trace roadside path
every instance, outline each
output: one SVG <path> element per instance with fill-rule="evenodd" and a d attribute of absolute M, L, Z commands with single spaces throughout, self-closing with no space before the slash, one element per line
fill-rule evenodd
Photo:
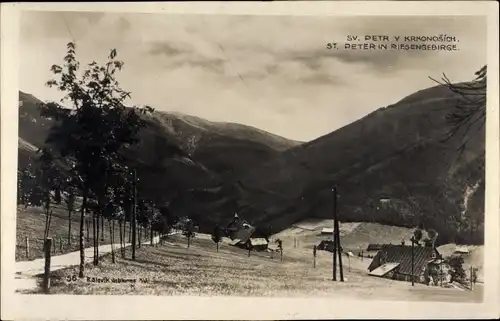
<path fill-rule="evenodd" d="M 30 261 L 22 261 L 16 262 L 15 287 L 16 291 L 21 290 L 31 290 L 37 288 L 37 276 L 44 273 L 45 258 L 41 258 Z M 80 264 L 80 250 L 68 253 L 51 257 L 51 262 L 50 271 L 52 272 Z M 94 248 L 90 247 L 84 249 L 85 263 L 88 263 L 92 261 Z M 112 252 L 111 251 L 111 244 L 107 244 L 99 246 L 99 257 Z M 118 243 L 114 245 L 115 253 L 119 254 L 120 248 L 120 244 Z M 159 243 L 159 235 L 153 239 L 153 244 Z M 145 242 L 141 242 L 141 245 L 150 245 L 150 240 Z M 126 243 L 125 247 L 131 246 L 131 243 Z M 178 234 L 178 232 L 174 232 L 169 234 L 170 235 Z"/>

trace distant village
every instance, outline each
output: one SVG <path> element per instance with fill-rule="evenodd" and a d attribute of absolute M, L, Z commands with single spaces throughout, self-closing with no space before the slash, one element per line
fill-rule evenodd
<path fill-rule="evenodd" d="M 475 283 L 477 279 L 477 268 L 470 271 L 455 271 L 461 268 L 461 259 L 469 254 L 467 247 L 461 246 L 456 246 L 455 250 L 445 258 L 438 250 L 435 244 L 437 236 L 436 231 L 416 229 L 415 235 L 409 240 L 401 240 L 401 244 L 368 244 L 366 248 L 357 250 L 356 254 L 352 251 L 346 251 L 340 246 L 340 252 L 347 257 L 357 257 L 371 260 L 367 273 L 371 276 L 424 284 L 431 286 L 441 286 L 450 287 L 464 282 L 466 278 L 465 274 L 470 274 L 470 283 Z M 222 230 L 222 236 L 230 239 L 229 245 L 249 251 L 268 252 L 282 252 L 282 242 L 279 238 L 272 242 L 266 232 L 259 228 L 251 225 L 236 213 L 233 218 Z M 324 238 L 311 249 L 315 256 L 318 251 L 334 252 L 335 248 L 333 228 L 322 228 L 320 235 Z M 178 230 L 185 229 L 185 221 L 181 220 L 177 225 Z M 452 262 L 458 262 L 457 266 Z"/>

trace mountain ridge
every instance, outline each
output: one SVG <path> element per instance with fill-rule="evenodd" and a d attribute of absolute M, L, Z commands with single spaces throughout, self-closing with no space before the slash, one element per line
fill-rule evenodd
<path fill-rule="evenodd" d="M 481 243 L 484 224 L 484 131 L 473 138 L 471 146 L 461 158 L 457 157 L 458 139 L 442 140 L 447 126 L 446 115 L 451 111 L 459 97 L 444 86 L 434 86 L 409 95 L 395 103 L 378 109 L 355 121 L 309 142 L 302 143 L 286 139 L 249 126 L 230 123 L 214 122 L 176 112 L 172 113 L 155 112 L 147 121 L 151 126 L 142 133 L 140 145 L 130 151 L 129 159 L 137 165 L 142 182 L 141 191 L 169 204 L 174 212 L 195 218 L 207 231 L 215 223 L 222 224 L 237 211 L 253 224 L 264 225 L 275 231 L 285 229 L 297 221 L 312 217 L 329 217 L 331 210 L 331 188 L 336 184 L 339 189 L 339 215 L 343 221 L 363 221 L 385 223 L 400 226 L 413 226 L 422 222 L 442 229 L 442 241 L 456 241 L 466 233 L 477 243 Z M 40 141 L 45 123 L 24 121 L 19 137 L 36 146 L 29 138 Z M 479 186 L 471 197 L 471 209 L 465 212 L 475 230 L 469 227 L 457 213 L 461 211 L 465 190 L 475 184 Z M 169 158 L 162 150 L 166 145 L 183 150 L 189 157 Z M 35 97 L 21 92 L 20 97 L 28 106 Z M 389 199 L 389 205 L 381 205 L 381 198 Z M 36 113 L 25 108 L 24 114 Z"/>

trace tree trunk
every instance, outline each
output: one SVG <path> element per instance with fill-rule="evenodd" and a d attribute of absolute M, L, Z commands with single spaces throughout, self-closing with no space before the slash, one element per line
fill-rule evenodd
<path fill-rule="evenodd" d="M 93 236 L 93 243 L 94 251 L 93 260 L 93 264 L 96 265 L 96 254 L 97 256 L 96 247 L 96 214 L 93 210 L 92 214 L 92 218 Z"/>
<path fill-rule="evenodd" d="M 219 242 L 216 243 L 217 252 L 219 252 Z"/>
<path fill-rule="evenodd" d="M 122 222 L 121 218 L 120 220 L 119 218 L 119 229 L 120 245 L 120 252 L 122 256 L 122 258 L 124 258 L 124 254 L 123 239 Z"/>
<path fill-rule="evenodd" d="M 111 220 L 108 220 L 108 222 L 110 233 L 111 249 L 112 259 L 112 263 L 115 263 L 114 243 L 114 232 L 113 234 L 114 228 L 114 222 L 113 220 L 113 225 L 112 227 Z"/>
<path fill-rule="evenodd" d="M 68 245 L 72 246 L 71 245 L 71 233 L 72 217 L 72 210 L 68 210 L 69 225 L 68 228 Z"/>
<path fill-rule="evenodd" d="M 84 229 L 85 211 L 87 200 L 87 193 L 88 193 L 87 189 L 84 189 L 83 195 L 83 199 L 81 207 L 80 228 L 80 239 L 79 243 L 80 251 L 80 260 L 79 273 L 79 277 L 82 278 L 84 277 L 84 265 L 85 261 L 84 242 Z"/>
<path fill-rule="evenodd" d="M 154 239 L 153 226 L 151 223 L 150 228 L 149 234 L 150 238 L 150 246 L 154 246 Z"/>
<path fill-rule="evenodd" d="M 104 242 L 105 236 L 104 220 L 104 216 L 102 214 L 102 210 L 101 213 L 101 232 L 102 230 L 101 237 L 101 241 Z"/>
<path fill-rule="evenodd" d="M 130 218 L 129 223 L 129 233 L 128 242 L 131 243 L 132 233 L 132 221 Z"/>
<path fill-rule="evenodd" d="M 142 232 L 141 233 L 142 229 L 141 225 L 139 225 L 138 228 L 138 248 L 141 248 L 141 244 Z"/>
<path fill-rule="evenodd" d="M 97 228 L 96 235 L 96 265 L 100 264 L 99 263 L 99 245 L 100 227 L 100 217 L 101 213 L 100 211 L 100 207 L 98 204 L 98 211 L 99 211 L 96 215 L 96 230 Z"/>
<path fill-rule="evenodd" d="M 90 220 L 87 216 L 85 219 L 86 229 L 86 241 L 89 242 L 90 240 L 89 230 L 90 228 Z"/>

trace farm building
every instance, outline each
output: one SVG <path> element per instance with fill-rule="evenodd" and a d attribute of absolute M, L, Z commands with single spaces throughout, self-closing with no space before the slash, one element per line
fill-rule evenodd
<path fill-rule="evenodd" d="M 323 228 L 321 231 L 321 235 L 333 235 L 333 228 Z"/>
<path fill-rule="evenodd" d="M 382 244 L 369 244 L 366 249 L 366 250 L 363 251 L 362 255 L 365 257 L 371 258 L 375 257 L 381 248 L 382 246 Z"/>
<path fill-rule="evenodd" d="M 377 251 L 377 252 L 381 249 L 383 245 L 381 244 L 369 244 L 366 249 L 367 252 Z"/>
<path fill-rule="evenodd" d="M 413 278 L 417 282 L 425 282 L 428 275 L 433 273 L 438 265 L 439 268 L 441 256 L 435 247 L 429 247 L 415 246 L 413 249 L 413 270 L 412 269 L 412 246 L 396 245 L 387 244 L 382 246 L 368 268 L 370 275 L 400 280 L 411 281 L 413 271 Z"/>
<path fill-rule="evenodd" d="M 269 241 L 267 237 L 261 230 L 257 228 L 252 226 L 242 219 L 239 218 L 236 213 L 233 221 L 228 225 L 226 229 L 228 237 L 232 240 L 230 244 L 237 247 L 246 248 L 250 245 L 254 250 L 266 250 L 268 246 Z"/>
<path fill-rule="evenodd" d="M 457 246 L 455 249 L 454 253 L 452 254 L 457 255 L 465 255 L 469 254 L 469 251 L 467 247 L 463 246 Z"/>
<path fill-rule="evenodd" d="M 317 250 L 322 250 L 326 251 L 333 252 L 334 247 L 335 243 L 331 240 L 322 240 L 318 246 L 317 245 Z M 342 248 L 341 249 L 342 251 Z"/>

